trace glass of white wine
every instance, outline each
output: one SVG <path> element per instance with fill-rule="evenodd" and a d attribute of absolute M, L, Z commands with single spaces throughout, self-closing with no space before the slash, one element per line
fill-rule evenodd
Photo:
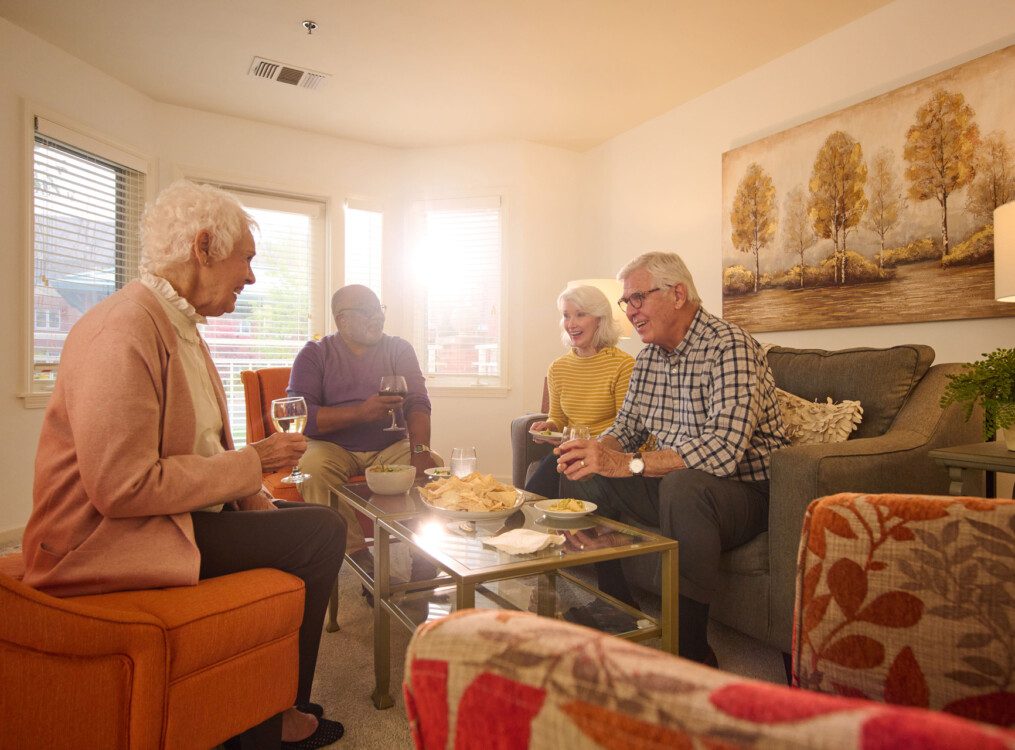
<path fill-rule="evenodd" d="M 308 415 L 307 405 L 303 397 L 289 397 L 272 400 L 271 405 L 271 417 L 276 430 L 283 433 L 303 433 L 305 429 Z M 296 464 L 289 476 L 282 478 L 282 483 L 293 484 L 299 484 L 312 476 L 302 472 Z"/>

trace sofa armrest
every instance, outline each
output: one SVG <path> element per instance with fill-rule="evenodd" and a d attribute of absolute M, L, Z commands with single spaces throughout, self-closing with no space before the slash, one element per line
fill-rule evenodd
<path fill-rule="evenodd" d="M 547 414 L 531 413 L 514 418 L 511 423 L 512 469 L 512 483 L 515 487 L 523 488 L 525 484 L 527 471 L 530 464 L 541 459 L 554 449 L 552 445 L 534 443 L 529 431 L 533 423 L 547 419 Z"/>
<path fill-rule="evenodd" d="M 931 712 L 887 706 L 869 701 L 831 696 L 745 679 L 576 625 L 520 612 L 465 610 L 418 627 L 407 650 L 404 683 L 406 709 L 417 750 L 435 750 L 450 747 L 524 747 L 540 750 L 563 747 L 710 747 L 728 743 L 801 750 L 805 748 L 857 748 L 870 736 L 881 736 L 891 728 L 891 742 L 898 747 L 928 747 L 945 736 L 950 747 L 981 748 L 1000 737 L 1012 737 L 1002 730 Z"/>
<path fill-rule="evenodd" d="M 1015 587 L 1009 565 L 1015 554 L 1015 501 L 919 495 L 841 493 L 812 502 L 805 517 L 799 556 L 794 647 L 795 682 L 801 687 L 935 709 L 1006 726 L 1012 722 L 1015 697 L 1009 678 L 1014 645 L 1009 624 L 1015 620 Z"/>
<path fill-rule="evenodd" d="M 962 370 L 958 364 L 941 364 L 931 368 L 913 391 L 888 431 L 880 436 L 825 444 L 788 446 L 772 453 L 769 518 L 769 561 L 772 583 L 771 596 L 772 632 L 780 634 L 783 651 L 790 650 L 796 559 L 805 510 L 814 499 L 842 492 L 946 494 L 949 486 L 948 472 L 927 456 L 933 448 L 978 441 L 982 416 L 977 414 L 967 422 L 956 404 L 942 409 L 939 403 L 948 375 Z M 982 480 L 964 490 L 968 493 L 982 492 Z"/>

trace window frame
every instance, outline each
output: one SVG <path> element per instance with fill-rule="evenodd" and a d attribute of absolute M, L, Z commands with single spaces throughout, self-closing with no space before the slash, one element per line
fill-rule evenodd
<path fill-rule="evenodd" d="M 418 323 L 425 316 L 424 303 L 419 286 L 412 285 L 412 298 L 409 308 L 411 342 L 417 353 L 431 396 L 457 397 L 504 398 L 510 393 L 511 374 L 510 365 L 508 304 L 511 280 L 507 260 L 511 254 L 510 227 L 511 198 L 509 190 L 503 187 L 488 187 L 459 192 L 428 194 L 408 199 L 405 212 L 406 234 L 405 250 L 406 268 L 413 267 L 417 244 L 421 238 L 425 212 L 429 206 L 439 207 L 440 203 L 479 203 L 493 199 L 499 202 L 500 228 L 500 257 L 499 262 L 500 284 L 499 303 L 500 307 L 499 342 L 501 363 L 499 381 L 491 384 L 441 381 L 440 377 L 427 373 L 429 355 L 424 337 L 425 323 Z M 450 376 L 458 379 L 465 376 Z"/>
<path fill-rule="evenodd" d="M 38 409 L 47 407 L 52 394 L 51 390 L 39 390 L 35 387 L 34 370 L 34 337 L 35 306 L 34 291 L 35 267 L 35 154 L 37 123 L 45 129 L 42 134 L 97 157 L 144 174 L 144 188 L 139 200 L 142 206 L 146 205 L 154 198 L 157 175 L 152 158 L 135 147 L 110 137 L 73 119 L 26 100 L 24 107 L 23 138 L 24 171 L 23 178 L 23 251 L 21 339 L 21 389 L 17 395 L 22 401 L 25 408 Z M 137 278 L 137 258 L 132 258 L 133 267 L 130 278 Z"/>

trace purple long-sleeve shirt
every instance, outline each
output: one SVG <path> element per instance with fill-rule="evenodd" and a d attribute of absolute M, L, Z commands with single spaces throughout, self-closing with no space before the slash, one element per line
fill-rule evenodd
<path fill-rule="evenodd" d="M 382 430 L 390 423 L 388 416 L 380 420 L 326 433 L 319 432 L 316 414 L 321 406 L 348 406 L 360 403 L 378 392 L 382 375 L 398 374 L 404 377 L 408 387 L 403 409 L 405 415 L 418 411 L 431 412 L 431 405 L 417 358 L 411 345 L 402 338 L 384 335 L 380 343 L 368 349 L 358 358 L 347 346 L 339 333 L 306 344 L 294 361 L 287 391 L 290 396 L 303 396 L 308 406 L 308 420 L 305 433 L 311 439 L 330 441 L 350 451 L 377 451 L 405 438 L 406 433 Z"/>

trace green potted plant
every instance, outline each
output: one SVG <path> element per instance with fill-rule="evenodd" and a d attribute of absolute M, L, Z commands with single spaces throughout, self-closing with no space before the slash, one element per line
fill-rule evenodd
<path fill-rule="evenodd" d="M 950 380 L 941 399 L 941 406 L 958 403 L 964 406 L 966 419 L 970 417 L 974 407 L 978 404 L 984 408 L 984 440 L 993 440 L 998 429 L 1003 429 L 1008 450 L 1015 451 L 1015 349 L 999 349 L 984 355 L 982 360 L 965 364 L 963 373 L 948 376 Z"/>

